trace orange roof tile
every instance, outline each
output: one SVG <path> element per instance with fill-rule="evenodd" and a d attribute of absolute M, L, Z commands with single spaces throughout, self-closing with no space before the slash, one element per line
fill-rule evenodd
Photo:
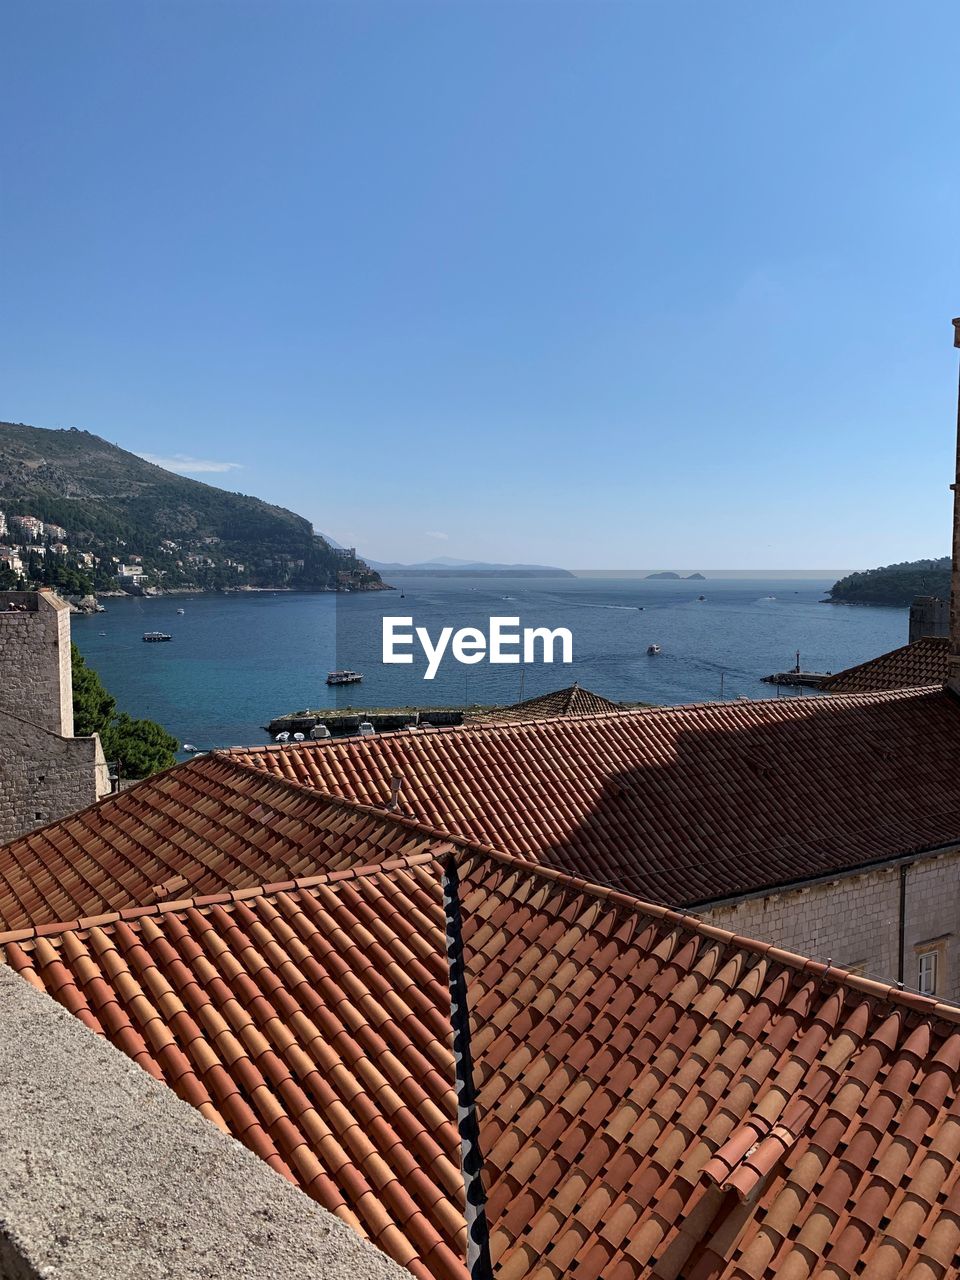
<path fill-rule="evenodd" d="M 945 637 L 926 637 L 835 674 L 821 686 L 823 691 L 838 694 L 870 692 L 880 690 L 909 689 L 944 685 L 947 677 L 947 663 L 949 651 L 949 639 Z"/>
<path fill-rule="evenodd" d="M 466 1280 L 464 1204 L 447 956 L 463 959 L 490 1253 L 499 1280 L 770 1279 L 872 1275 L 907 1280 L 953 1275 L 960 1236 L 960 1011 L 844 973 L 520 860 L 461 847 L 447 857 L 421 853 L 374 869 L 341 871 L 297 886 L 242 891 L 235 901 L 166 903 L 103 922 L 0 938 L 7 961 L 418 1276 Z"/>
<path fill-rule="evenodd" d="M 0 927 L 15 928 L 157 902 L 185 891 L 189 895 L 237 889 L 370 863 L 427 847 L 430 839 L 372 819 L 358 824 L 356 815 L 318 796 L 240 767 L 228 757 L 208 756 L 180 765 L 86 809 L 0 847 Z"/>
<path fill-rule="evenodd" d="M 126 912 L 83 927 L 68 926 L 5 942 L 6 961 L 272 1166 L 423 1280 L 466 1280 L 464 1220 L 439 862 L 421 855 L 381 870 L 316 877 L 308 887 L 258 888 L 221 902 L 201 899 Z"/>
<path fill-rule="evenodd" d="M 369 805 L 388 801 L 391 777 L 402 777 L 401 809 L 423 825 L 623 889 L 649 900 L 694 905 L 932 848 L 960 839 L 960 773 L 954 765 L 960 734 L 960 703 L 942 691 L 915 691 L 828 698 L 798 698 L 674 707 L 527 723 L 482 725 L 292 746 L 239 749 L 230 759 L 307 787 Z"/>

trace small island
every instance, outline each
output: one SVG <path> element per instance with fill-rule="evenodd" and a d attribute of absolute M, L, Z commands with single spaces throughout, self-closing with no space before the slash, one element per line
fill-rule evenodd
<path fill-rule="evenodd" d="M 694 572 L 687 575 L 682 575 L 675 571 L 659 571 L 650 573 L 645 576 L 647 580 L 685 580 L 687 581 L 696 580 L 704 581 L 706 576 L 699 572 Z"/>

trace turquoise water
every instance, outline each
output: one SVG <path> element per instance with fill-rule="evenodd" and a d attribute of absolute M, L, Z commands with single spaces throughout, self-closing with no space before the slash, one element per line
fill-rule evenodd
<path fill-rule="evenodd" d="M 702 582 L 580 578 L 392 579 L 400 591 L 356 595 L 284 594 L 109 599 L 106 614 L 73 618 L 73 639 L 125 710 L 161 721 L 177 738 L 205 747 L 266 742 L 261 726 L 274 716 L 304 707 L 434 705 L 515 701 L 570 684 L 573 680 L 611 699 L 671 703 L 708 700 L 724 696 L 770 697 L 776 692 L 759 677 L 792 666 L 799 648 L 806 669 L 835 671 L 907 642 L 907 609 L 837 607 L 819 603 L 832 581 L 825 579 L 712 579 Z M 412 666 L 384 666 L 381 662 L 381 619 L 384 614 L 409 616 L 435 636 L 443 626 L 487 628 L 490 615 L 520 617 L 521 626 L 569 627 L 573 641 L 573 665 L 463 666 L 448 657 L 432 683 L 421 678 L 427 663 L 418 649 Z M 326 672 L 342 665 L 363 672 L 364 684 L 336 690 L 325 686 Z M 171 632 L 171 643 L 147 645 L 140 638 L 146 629 Z M 662 646 L 659 656 L 645 653 L 650 642 Z"/>

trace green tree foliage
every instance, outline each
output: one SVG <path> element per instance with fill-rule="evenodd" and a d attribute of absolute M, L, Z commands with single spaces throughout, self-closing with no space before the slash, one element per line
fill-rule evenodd
<path fill-rule="evenodd" d="M 104 687 L 98 674 L 86 664 L 76 645 L 71 643 L 74 723 L 74 731 L 77 736 L 87 736 L 105 731 L 116 711 L 116 702 Z"/>
<path fill-rule="evenodd" d="M 916 596 L 924 595 L 950 598 L 950 558 L 944 557 L 939 559 L 904 562 L 851 574 L 835 583 L 828 594 L 833 602 L 896 606 L 908 606 Z"/>
<path fill-rule="evenodd" d="M 104 687 L 97 673 L 89 667 L 74 643 L 71 647 L 73 685 L 74 731 L 79 737 L 99 733 L 107 761 L 119 763 L 121 777 L 141 778 L 171 766 L 176 762 L 177 741 L 160 725 L 148 719 L 134 719 L 126 713 L 117 713 L 115 700 Z"/>
<path fill-rule="evenodd" d="M 176 762 L 175 753 L 179 744 L 159 723 L 146 719 L 133 719 L 126 713 L 118 713 L 104 731 L 102 738 L 104 752 L 108 760 L 121 762 L 121 776 L 141 778 L 171 766 Z"/>

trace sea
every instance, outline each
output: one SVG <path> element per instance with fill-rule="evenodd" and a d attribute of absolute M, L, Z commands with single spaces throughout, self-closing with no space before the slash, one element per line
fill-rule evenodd
<path fill-rule="evenodd" d="M 793 667 L 798 649 L 803 669 L 834 672 L 908 642 L 908 609 L 822 604 L 835 577 L 771 577 L 652 580 L 640 576 L 512 577 L 390 577 L 397 590 L 373 593 L 258 593 L 108 598 L 105 613 L 72 618 L 73 637 L 88 664 L 95 668 L 123 711 L 160 721 L 178 740 L 205 749 L 270 741 L 264 726 L 275 716 L 308 708 L 451 706 L 510 703 L 578 683 L 612 700 L 664 704 L 778 696 L 760 677 Z M 520 627 L 568 627 L 574 640 L 572 663 L 464 666 L 447 656 L 433 681 L 423 679 L 427 660 L 417 645 L 411 665 L 384 665 L 380 658 L 384 615 L 407 617 L 435 638 L 443 627 L 488 629 L 490 616 L 518 618 Z M 347 667 L 363 673 L 363 684 L 334 688 L 325 685 L 328 671 Z M 150 629 L 170 633 L 170 643 L 145 644 L 141 636 Z M 783 689 L 779 696 L 817 696 Z M 660 645 L 659 654 L 647 654 L 649 644 Z"/>

